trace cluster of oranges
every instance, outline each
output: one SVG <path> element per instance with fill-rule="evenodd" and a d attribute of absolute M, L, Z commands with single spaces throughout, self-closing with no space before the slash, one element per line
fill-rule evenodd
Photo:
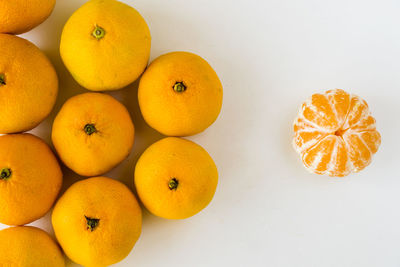
<path fill-rule="evenodd" d="M 38 137 L 22 132 L 34 129 L 51 111 L 57 98 L 58 84 L 56 71 L 44 54 L 32 43 L 14 35 L 28 31 L 46 19 L 55 5 L 55 0 L 35 1 L 0 1 L 0 46 L 2 50 L 0 61 L 0 133 L 5 134 L 0 137 L 0 223 L 19 226 L 0 231 L 0 245 L 4 248 L 12 245 L 12 250 L 0 250 L 0 264 L 24 266 L 65 266 L 63 252 L 74 262 L 87 266 L 107 266 L 120 261 L 128 255 L 141 234 L 142 214 L 141 207 L 130 189 L 119 181 L 101 176 L 121 163 L 132 151 L 135 131 L 134 124 L 126 107 L 111 96 L 100 92 L 90 92 L 74 96 L 65 102 L 53 122 L 51 137 L 56 153 Z M 137 193 L 144 206 L 154 215 L 169 219 L 183 219 L 195 215 L 207 206 L 214 196 L 218 181 L 217 167 L 208 153 L 199 145 L 179 137 L 192 135 L 202 132 L 216 120 L 221 110 L 223 90 L 218 76 L 206 61 L 197 55 L 186 52 L 173 52 L 160 56 L 147 66 L 150 54 L 151 38 L 150 31 L 144 19 L 134 8 L 115 0 L 90 0 L 76 11 L 65 24 L 60 43 L 61 58 L 74 79 L 85 88 L 92 91 L 104 91 L 122 89 L 139 78 L 138 99 L 143 117 L 150 126 L 167 137 L 151 145 L 140 157 L 132 174 Z M 63 250 L 42 230 L 32 227 L 21 226 L 37 220 L 54 206 L 52 224 L 58 242 Z M 93 177 L 76 182 L 56 201 L 62 185 L 63 175 L 56 156 L 69 168 L 81 176 Z"/>
<path fill-rule="evenodd" d="M 32 43 L 14 35 L 28 31 L 44 21 L 54 8 L 55 0 L 17 0 L 13 1 L 0 1 L 0 45 L 2 52 L 0 59 L 0 133 L 5 135 L 0 136 L 0 223 L 19 226 L 0 231 L 0 263 L 12 266 L 65 266 L 63 252 L 75 262 L 87 266 L 106 266 L 120 261 L 128 255 L 141 234 L 142 215 L 141 207 L 130 189 L 119 181 L 101 176 L 115 167 L 129 155 L 133 147 L 135 129 L 127 108 L 107 93 L 93 92 L 77 95 L 66 101 L 54 120 L 51 136 L 58 158 L 69 168 L 79 175 L 92 177 L 75 183 L 56 201 L 62 185 L 62 172 L 56 156 L 47 144 L 34 135 L 23 133 L 36 127 L 51 111 L 57 98 L 58 82 L 56 71 L 44 54 Z M 216 120 L 221 110 L 223 93 L 222 85 L 216 73 L 204 59 L 189 52 L 173 52 L 160 56 L 148 66 L 151 42 L 150 30 L 141 15 L 133 8 L 115 0 L 90 0 L 75 12 L 66 23 L 61 37 L 60 52 L 64 64 L 77 82 L 90 91 L 104 91 L 121 89 L 139 78 L 138 99 L 143 117 L 150 126 L 167 137 L 151 145 L 139 158 L 133 175 L 135 188 L 143 205 L 154 215 L 169 219 L 183 219 L 195 215 L 207 206 L 214 196 L 218 181 L 217 167 L 211 157 L 201 146 L 179 137 L 192 135 L 202 132 Z M 359 97 L 338 89 L 314 95 L 302 105 L 294 124 L 294 145 L 306 168 L 314 173 L 340 177 L 364 169 L 371 161 L 372 155 L 377 152 L 381 139 L 366 102 Z M 43 231 L 37 228 L 20 226 L 38 220 L 54 206 L 52 222 L 56 237 L 62 249 Z"/>

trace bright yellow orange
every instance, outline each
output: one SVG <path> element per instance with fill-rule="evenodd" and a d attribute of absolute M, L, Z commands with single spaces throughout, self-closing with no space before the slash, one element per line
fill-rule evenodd
<path fill-rule="evenodd" d="M 15 134 L 0 136 L 0 222 L 9 225 L 21 225 L 29 223 L 45 215 L 51 208 L 59 192 L 62 182 L 62 173 L 57 160 L 48 145 L 38 138 L 30 134 Z"/>
<path fill-rule="evenodd" d="M 96 177 L 87 179 L 77 182 L 71 186 L 57 202 L 53 211 L 52 218 L 52 224 L 57 238 L 67 256 L 76 263 L 86 266 L 107 266 L 119 262 L 129 254 L 140 235 L 142 219 L 141 209 L 136 199 L 128 187 L 121 183 L 110 178 L 102 177 Z"/>
<path fill-rule="evenodd" d="M 161 56 L 154 60 L 147 69 L 141 78 L 138 93 L 139 105 L 144 118 L 151 127 L 163 134 L 169 136 L 187 136 L 196 134 L 202 132 L 216 120 L 221 110 L 223 94 L 223 90 L 222 85 L 217 75 L 210 65 L 201 57 L 191 53 L 185 52 L 173 52 Z"/>
<path fill-rule="evenodd" d="M 60 53 L 63 61 L 67 68 L 78 83 L 89 90 L 96 91 L 116 90 L 124 87 L 136 80 L 142 73 L 147 66 L 150 54 L 151 38 L 149 29 L 145 21 L 138 11 L 126 4 L 115 0 L 92 0 L 87 2 L 75 12 L 69 19 L 64 27 L 61 38 L 60 49 Z"/>
<path fill-rule="evenodd" d="M 85 93 L 73 97 L 66 101 L 57 115 L 53 124 L 52 133 L 52 141 L 62 161 L 71 169 L 77 173 L 84 176 L 93 176 L 103 174 L 113 168 L 128 156 L 132 148 L 134 140 L 134 126 L 127 110 L 125 106 L 109 95 L 100 93 Z"/>
<path fill-rule="evenodd" d="M 35 227 L 23 226 L 21 227 L 12 227 L 0 231 L 0 248 L 0 266 L 9 267 L 46 267 L 44 266 L 53 267 L 61 267 L 65 266 L 64 256 L 56 242 L 44 231 Z"/>
<path fill-rule="evenodd" d="M 53 66 L 44 54 L 32 43 L 22 38 L 5 34 L 0 34 L 0 45 L 1 49 L 0 64 L 0 133 L 13 133 L 31 130 L 47 117 L 51 111 L 55 103 L 58 91 L 58 81 L 56 73 Z M 1 3 L 14 1 L 0 1 Z"/>
<path fill-rule="evenodd" d="M 184 139 L 173 137 L 168 137 L 157 142 L 152 145 L 142 154 L 137 163 L 135 170 L 135 176 L 134 180 L 137 192 L 140 199 L 146 208 L 152 213 L 157 216 L 169 219 L 183 219 L 195 215 L 207 206 L 213 198 L 218 182 L 218 172 L 215 163 L 206 150 L 193 142 Z"/>
<path fill-rule="evenodd" d="M 0 33 L 20 34 L 28 31 L 39 25 L 49 17 L 57 1 L 53 0 L 3 0 L 0 3 Z"/>
<path fill-rule="evenodd" d="M 313 173 L 330 175 L 331 176 L 345 176 L 352 172 L 357 172 L 363 169 L 370 164 L 372 156 L 376 153 L 381 142 L 381 137 L 375 126 L 375 119 L 371 116 L 369 108 L 366 102 L 359 97 L 348 93 L 339 89 L 327 91 L 325 94 L 315 94 L 303 104 L 294 123 L 294 146 L 296 150 L 300 155 L 305 167 Z"/>

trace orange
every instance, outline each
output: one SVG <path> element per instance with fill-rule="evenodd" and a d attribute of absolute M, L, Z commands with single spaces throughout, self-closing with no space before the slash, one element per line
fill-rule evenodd
<path fill-rule="evenodd" d="M 145 150 L 137 162 L 134 181 L 139 198 L 147 209 L 152 213 L 157 216 L 169 219 L 182 219 L 190 217 L 196 214 L 205 208 L 211 201 L 215 193 L 218 181 L 218 172 L 215 163 L 206 150 L 193 142 L 184 139 L 173 137 L 167 137 L 155 143 Z"/>
<path fill-rule="evenodd" d="M 0 64 L 0 133 L 13 133 L 31 130 L 47 117 L 51 111 L 55 103 L 58 91 L 58 81 L 56 73 L 53 66 L 47 58 L 35 45 L 24 39 L 15 36 L 4 34 L 0 34 L 0 45 L 1 49 Z M 14 1 L 0 1 L 1 3 Z"/>
<path fill-rule="evenodd" d="M 11 0 L 13 1 L 6 0 L 2 0 L 0 3 L 0 33 L 20 34 L 28 31 L 39 25 L 49 17 L 55 5 L 56 1 L 54 0 Z"/>
<path fill-rule="evenodd" d="M 58 201 L 53 211 L 52 218 L 52 224 L 57 238 L 61 246 L 68 257 L 75 262 L 81 265 L 88 266 L 107 266 L 119 262 L 129 254 L 140 235 L 142 219 L 141 209 L 136 199 L 130 190 L 123 184 L 110 178 L 102 177 L 96 177 L 87 179 L 77 182 L 70 187 Z"/>
<path fill-rule="evenodd" d="M 64 256 L 56 242 L 44 231 L 35 227 L 24 226 L 20 227 L 12 227 L 0 231 L 0 256 L 0 265 L 6 267 L 10 266 L 21 267 L 61 267 L 65 266 Z"/>
<path fill-rule="evenodd" d="M 62 182 L 62 173 L 57 160 L 48 145 L 38 138 L 30 134 L 15 134 L 0 136 L 0 222 L 9 225 L 21 225 L 29 223 L 45 215 L 51 208 L 59 192 Z"/>
<path fill-rule="evenodd" d="M 76 11 L 74 12 L 65 25 L 62 33 L 60 47 L 60 54 L 65 65 L 77 82 L 84 87 L 90 90 L 95 91 L 116 90 L 124 87 L 136 80 L 142 73 L 147 66 L 150 54 L 151 40 L 150 31 L 145 21 L 138 11 L 126 4 L 115 0 L 92 0 L 87 2 Z"/>
<path fill-rule="evenodd" d="M 202 132 L 216 120 L 221 110 L 223 94 L 223 90 L 222 85 L 217 75 L 210 65 L 201 57 L 191 53 L 185 52 L 172 52 L 159 57 L 152 62 L 141 78 L 138 91 L 138 98 L 141 111 L 146 122 L 153 128 L 163 134 L 169 136 L 187 136 L 196 134 Z"/>
<path fill-rule="evenodd" d="M 381 141 L 381 137 L 375 126 L 375 119 L 371 116 L 369 108 L 366 102 L 358 96 L 347 93 L 339 89 L 327 91 L 325 94 L 315 94 L 302 105 L 297 118 L 294 123 L 294 146 L 296 150 L 300 155 L 305 167 L 312 172 L 318 174 L 325 174 L 331 176 L 345 176 L 352 172 L 357 172 L 363 169 L 370 164 L 372 157 L 377 151 Z"/>
<path fill-rule="evenodd" d="M 100 93 L 85 93 L 73 97 L 66 101 L 57 115 L 54 121 L 52 131 L 52 137 L 53 143 L 62 161 L 71 169 L 77 173 L 84 176 L 93 176 L 103 174 L 113 168 L 128 156 L 132 148 L 134 140 L 134 126 L 130 116 L 125 106 L 109 95 Z"/>

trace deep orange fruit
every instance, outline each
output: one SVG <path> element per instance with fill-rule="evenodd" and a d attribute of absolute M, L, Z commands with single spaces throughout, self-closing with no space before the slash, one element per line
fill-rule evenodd
<path fill-rule="evenodd" d="M 57 159 L 47 144 L 39 138 L 30 134 L 12 134 L 0 136 L 0 223 L 11 225 L 22 225 L 33 222 L 46 214 L 53 205 L 61 188 L 62 182 L 62 172 Z"/>

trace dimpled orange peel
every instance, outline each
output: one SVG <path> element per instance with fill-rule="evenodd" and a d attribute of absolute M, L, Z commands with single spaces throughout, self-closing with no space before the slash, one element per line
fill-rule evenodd
<path fill-rule="evenodd" d="M 152 128 L 167 136 L 190 136 L 201 132 L 208 128 L 217 118 L 221 110 L 223 98 L 223 90 L 222 85 L 216 73 L 206 60 L 197 55 L 187 52 L 170 52 L 155 59 L 145 71 L 140 80 L 138 91 L 138 100 L 140 109 L 144 119 Z"/>
<path fill-rule="evenodd" d="M 62 172 L 57 159 L 48 145 L 38 137 L 30 134 L 11 134 L 0 136 L 0 223 L 11 225 L 22 225 L 33 222 L 46 214 L 51 208 L 57 197 L 62 185 Z"/>
<path fill-rule="evenodd" d="M 57 243 L 44 231 L 38 228 L 29 226 L 19 226 L 17 227 L 12 227 L 4 229 L 0 231 L 0 256 L 0 266 L 5 267 L 65 267 L 65 261 L 63 253 Z"/>
<path fill-rule="evenodd" d="M 66 23 L 62 32 L 60 44 L 60 55 L 65 65 L 76 81 L 82 86 L 93 91 L 104 91 L 121 89 L 136 80 L 143 72 L 147 66 L 150 54 L 151 40 L 150 30 L 146 22 L 136 9 L 122 2 L 114 0 L 93 0 L 89 1 L 81 1 L 86 3 L 73 13 Z"/>
<path fill-rule="evenodd" d="M 52 64 L 43 52 L 31 42 L 20 37 L 6 34 L 0 34 L 0 45 L 1 49 L 0 60 L 0 134 L 24 132 L 31 130 L 41 123 L 50 113 L 56 101 L 58 90 L 58 80 L 56 72 Z"/>
<path fill-rule="evenodd" d="M 52 140 L 55 148 L 60 158 L 64 163 L 68 167 L 80 175 L 85 176 L 94 176 L 106 173 L 123 161 L 129 154 L 132 148 L 134 140 L 134 126 L 129 113 L 125 106 L 108 94 L 98 93 L 84 93 L 72 97 L 66 101 L 55 118 L 52 129 Z"/>
<path fill-rule="evenodd" d="M 0 33 L 17 34 L 21 34 L 31 30 L 46 20 L 51 14 L 56 3 L 56 0 L 0 0 Z"/>
<path fill-rule="evenodd" d="M 167 137 L 156 142 L 146 149 L 139 159 L 135 167 L 134 180 L 137 193 L 144 206 L 153 214 L 160 217 L 168 219 L 184 219 L 192 216 L 198 213 L 206 207 L 212 200 L 216 190 L 218 182 L 218 170 L 213 160 L 206 150 L 199 145 L 191 141 L 185 139 L 173 137 Z"/>
<path fill-rule="evenodd" d="M 313 173 L 339 177 L 343 177 L 353 172 L 357 172 L 363 169 L 370 164 L 372 157 L 377 151 L 381 142 L 381 137 L 379 133 L 376 129 L 376 124 L 375 119 L 371 116 L 369 108 L 366 102 L 358 96 L 350 94 L 340 89 L 326 91 L 324 94 L 315 94 L 309 99 L 303 103 L 294 124 L 294 137 L 293 142 L 295 150 L 299 153 L 305 167 Z"/>
<path fill-rule="evenodd" d="M 142 212 L 138 202 L 129 188 L 119 181 L 105 177 L 95 177 L 79 181 L 70 186 L 57 202 L 53 210 L 52 217 L 52 223 L 56 237 L 67 256 L 73 261 L 83 266 L 94 267 L 108 266 L 116 263 L 124 259 L 131 251 L 140 236 L 142 227 Z"/>

